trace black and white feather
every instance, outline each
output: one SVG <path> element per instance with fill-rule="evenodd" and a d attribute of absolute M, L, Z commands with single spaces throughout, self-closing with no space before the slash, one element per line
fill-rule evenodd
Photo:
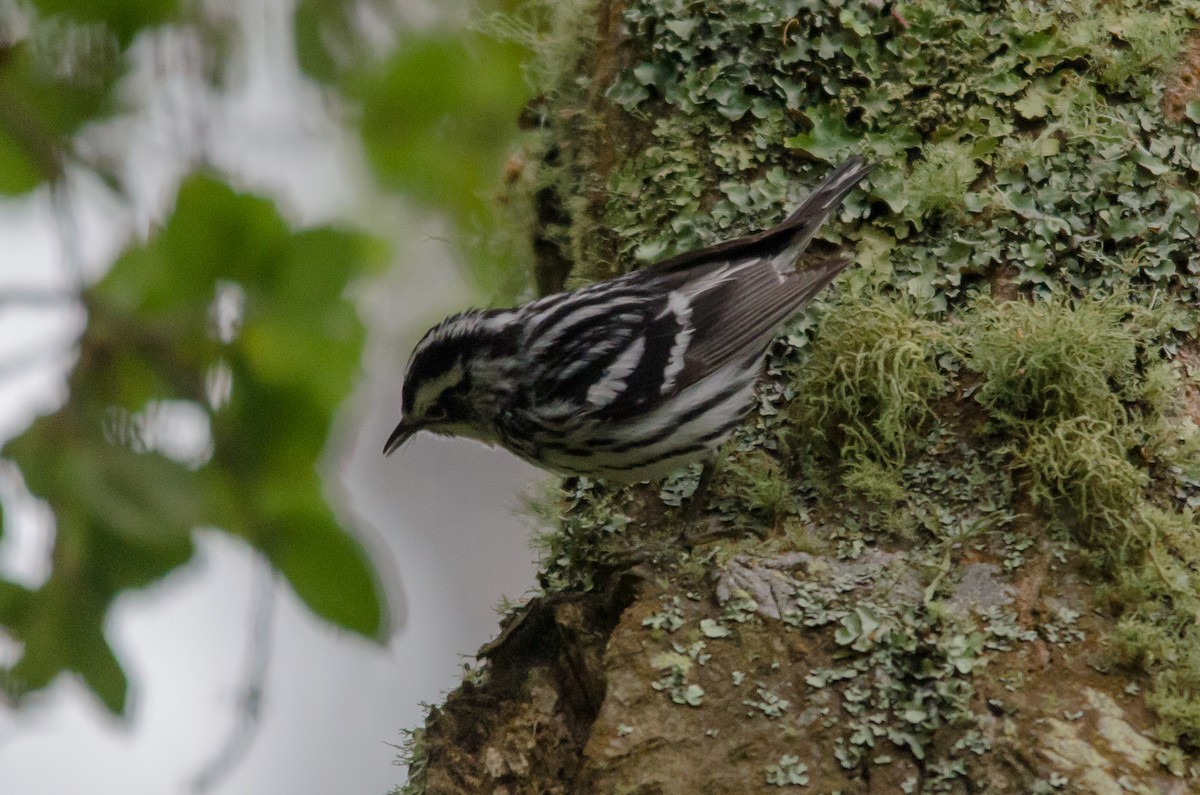
<path fill-rule="evenodd" d="M 402 397 L 403 418 L 383 450 L 390 454 L 415 432 L 424 429 L 500 444 L 534 464 L 556 472 L 631 481 L 655 478 L 701 458 L 726 439 L 749 411 L 766 350 L 777 329 L 847 266 L 849 259 L 824 259 L 799 266 L 801 256 L 823 222 L 872 168 L 857 157 L 834 169 L 787 220 L 766 231 L 684 254 L 605 282 L 554 295 L 509 310 L 472 310 L 446 319 L 427 333 L 410 357 Z"/>

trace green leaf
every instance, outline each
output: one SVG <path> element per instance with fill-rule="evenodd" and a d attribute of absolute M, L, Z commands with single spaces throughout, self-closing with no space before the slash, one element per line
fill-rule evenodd
<path fill-rule="evenodd" d="M 15 44 L 0 44 L 0 194 L 18 194 L 28 192 L 43 182 L 57 178 L 61 173 L 70 137 L 86 123 L 104 116 L 110 110 L 110 92 L 123 66 L 115 47 L 106 47 L 95 31 L 83 32 L 57 28 L 43 31 L 35 22 L 36 39 Z"/>
<path fill-rule="evenodd" d="M 0 583 L 0 615 L 10 635 L 23 645 L 21 657 L 4 675 L 5 690 L 14 698 L 45 688 L 61 673 L 76 672 L 112 713 L 123 713 L 127 702 L 128 682 L 103 634 L 103 617 L 111 599 L 92 583 L 71 573 L 56 572 L 39 590 L 27 591 L 9 583 Z"/>
<path fill-rule="evenodd" d="M 117 658 L 101 633 L 92 633 L 82 639 L 80 652 L 76 657 L 76 669 L 90 690 L 97 695 L 108 710 L 115 714 L 124 714 L 127 702 L 128 680 Z"/>
<path fill-rule="evenodd" d="M 377 177 L 386 185 L 447 213 L 463 235 L 470 234 L 478 243 L 468 248 L 474 275 L 485 287 L 493 291 L 513 281 L 512 273 L 520 266 L 512 251 L 497 245 L 495 208 L 490 197 L 495 193 L 517 132 L 517 121 L 530 95 L 521 70 L 527 52 L 518 45 L 477 36 L 465 40 L 458 34 L 437 33 L 400 42 L 395 55 L 377 72 L 358 82 L 354 89 L 363 106 L 359 128 L 369 162 Z"/>
<path fill-rule="evenodd" d="M 523 49 L 477 36 L 469 45 L 456 35 L 436 35 L 404 41 L 381 73 L 364 82 L 358 91 L 364 104 L 360 130 L 371 164 L 382 181 L 459 214 L 471 214 L 480 209 L 479 189 L 495 183 L 515 130 L 517 119 L 528 94 L 521 73 Z"/>
<path fill-rule="evenodd" d="M 196 486 L 197 477 L 185 467 L 156 454 L 136 452 L 121 446 L 77 444 L 68 456 L 63 456 L 57 475 L 74 484 L 78 490 L 77 502 L 88 507 L 91 520 L 119 536 L 128 536 L 136 543 L 157 546 L 172 542 L 171 535 L 186 541 L 193 526 L 206 519 L 205 496 Z"/>
<path fill-rule="evenodd" d="M 293 34 L 297 60 L 300 67 L 308 76 L 327 84 L 341 76 L 338 61 L 330 47 L 330 39 L 348 43 L 352 34 L 349 23 L 346 4 L 337 0 L 298 0 L 293 13 Z"/>
<path fill-rule="evenodd" d="M 53 177 L 57 171 L 53 166 L 43 170 L 36 161 L 32 153 L 10 134 L 0 130 L 0 194 L 19 194 L 29 192 L 35 188 L 44 180 Z"/>
<path fill-rule="evenodd" d="M 243 283 L 264 292 L 264 298 L 281 285 L 281 271 L 287 271 L 291 231 L 268 199 L 237 193 L 210 174 L 192 174 L 181 183 L 174 211 L 161 231 L 147 246 L 133 248 L 119 259 L 109 274 L 97 287 L 95 292 L 121 312 L 135 312 L 145 319 L 173 318 L 177 324 L 181 314 L 186 315 L 191 333 L 208 332 L 208 307 L 220 282 Z"/>

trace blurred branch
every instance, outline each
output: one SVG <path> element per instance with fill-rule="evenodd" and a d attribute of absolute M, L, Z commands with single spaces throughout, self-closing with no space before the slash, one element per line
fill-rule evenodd
<path fill-rule="evenodd" d="M 56 180 L 51 183 L 50 195 L 62 247 L 62 262 L 74 285 L 81 289 L 83 285 L 83 261 L 77 223 L 70 201 L 70 194 L 64 180 Z"/>
<path fill-rule="evenodd" d="M 254 615 L 247 652 L 246 679 L 237 709 L 239 720 L 226 739 L 224 746 L 202 770 L 193 778 L 190 789 L 195 793 L 211 792 L 244 758 L 259 727 L 271 648 L 275 577 L 269 565 L 263 563 L 258 567 L 253 602 Z"/>
<path fill-rule="evenodd" d="M 80 298 L 80 293 L 76 290 L 15 288 L 13 289 L 0 289 L 0 311 L 11 305 L 17 305 L 34 308 L 63 306 L 77 302 Z"/>

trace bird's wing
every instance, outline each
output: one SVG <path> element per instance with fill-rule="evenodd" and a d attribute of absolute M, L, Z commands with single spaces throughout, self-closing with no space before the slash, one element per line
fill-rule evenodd
<path fill-rule="evenodd" d="M 550 306 L 531 307 L 530 316 L 537 319 L 529 324 L 521 346 L 529 362 L 530 381 L 523 386 L 544 416 L 553 415 L 560 406 L 566 422 L 572 412 L 613 414 L 638 409 L 660 393 L 652 384 L 667 366 L 671 339 L 679 331 L 678 320 L 664 311 L 667 297 L 651 289 L 631 286 L 626 280 L 612 280 L 569 294 Z"/>
<path fill-rule="evenodd" d="M 833 169 L 785 221 L 761 233 L 729 241 L 674 257 L 629 275 L 631 280 L 668 295 L 668 306 L 682 325 L 690 325 L 692 331 L 677 387 L 682 389 L 717 370 L 739 355 L 759 355 L 778 326 L 794 314 L 850 263 L 843 258 L 810 258 L 803 268 L 798 266 L 801 256 L 819 229 L 847 195 L 873 168 L 857 156 Z"/>
<path fill-rule="evenodd" d="M 759 357 L 776 329 L 847 267 L 849 260 L 826 258 L 797 271 L 797 261 L 819 228 L 846 195 L 872 168 L 856 157 L 833 170 L 786 221 L 766 231 L 677 256 L 619 278 L 541 300 L 522 308 L 530 322 L 522 346 L 537 380 L 524 386 L 543 411 L 560 407 L 566 421 L 568 412 L 582 412 L 601 420 L 644 411 L 667 400 L 740 356 Z"/>
<path fill-rule="evenodd" d="M 680 296 L 672 303 L 680 323 L 691 325 L 691 337 L 684 353 L 677 389 L 682 389 L 718 370 L 739 356 L 753 357 L 761 354 L 780 325 L 793 316 L 810 300 L 848 266 L 850 260 L 838 257 L 811 263 L 805 270 L 782 275 L 770 260 L 756 260 L 730 265 L 728 278 L 682 287 L 671 295 Z"/>
<path fill-rule="evenodd" d="M 526 371 L 537 376 L 524 387 L 546 417 L 560 409 L 565 423 L 582 413 L 602 420 L 641 413 L 666 401 L 737 358 L 759 357 L 777 328 L 848 265 L 847 259 L 828 259 L 800 272 L 781 276 L 770 260 L 753 260 L 712 269 L 702 278 L 685 280 L 676 289 L 610 289 L 597 296 L 586 290 L 578 292 L 532 327 L 522 347 L 531 364 Z"/>

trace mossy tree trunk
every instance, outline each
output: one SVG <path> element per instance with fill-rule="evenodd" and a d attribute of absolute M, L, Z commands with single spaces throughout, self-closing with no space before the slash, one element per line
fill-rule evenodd
<path fill-rule="evenodd" d="M 1200 787 L 1195 752 L 1200 744 L 1200 567 L 1197 345 L 1200 50 L 1194 0 L 1064 0 L 1033 9 L 1017 2 L 882 5 L 871 2 L 602 0 L 593 8 L 556 9 L 546 32 L 539 131 L 530 138 L 526 181 L 537 208 L 539 285 L 603 278 L 651 259 L 775 222 L 835 162 L 859 151 L 880 165 L 825 235 L 857 259 L 826 303 L 786 332 L 772 352 L 757 412 L 725 450 L 696 535 L 713 529 L 712 541 L 689 548 L 678 542 L 695 473 L 632 489 L 569 481 L 552 507 L 557 529 L 546 539 L 541 596 L 508 618 L 476 674 L 433 710 L 416 746 L 409 790 L 442 793 L 745 793 L 776 786 L 814 792 L 1191 792 Z"/>

